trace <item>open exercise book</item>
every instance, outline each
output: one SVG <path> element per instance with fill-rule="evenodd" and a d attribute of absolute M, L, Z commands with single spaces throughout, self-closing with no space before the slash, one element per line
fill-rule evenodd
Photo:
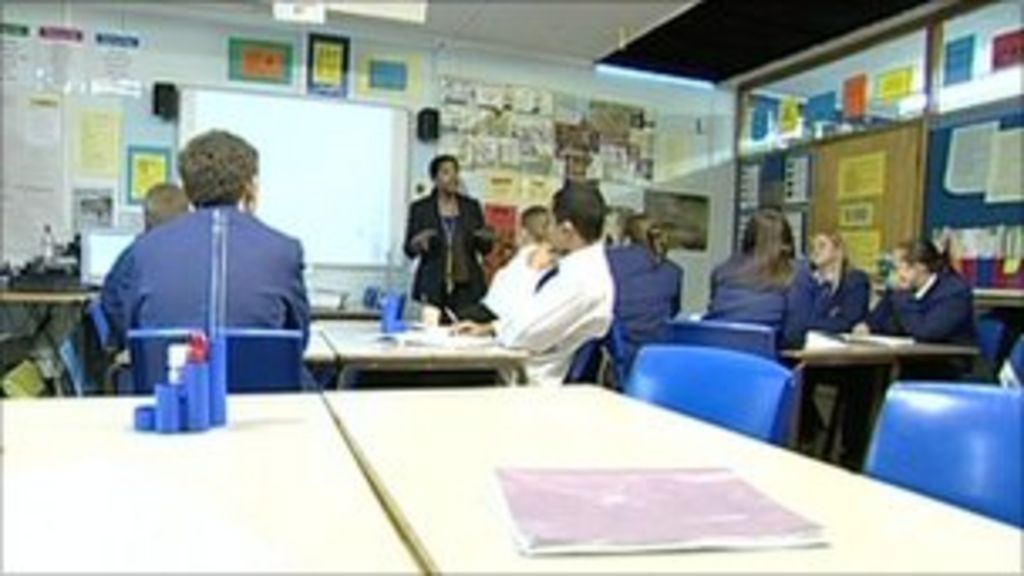
<path fill-rule="evenodd" d="M 875 335 L 845 334 L 833 335 L 814 331 L 807 333 L 804 350 L 826 350 L 847 348 L 851 345 L 859 345 L 893 347 L 910 346 L 916 342 L 911 338 Z"/>
<path fill-rule="evenodd" d="M 380 338 L 389 341 L 394 341 L 400 345 L 452 349 L 464 349 L 483 348 L 494 346 L 496 342 L 493 338 L 489 337 L 462 335 L 453 334 L 449 328 L 443 327 L 428 327 L 426 328 L 414 328 L 400 333 L 383 335 Z"/>
<path fill-rule="evenodd" d="M 726 469 L 628 469 L 588 470 L 560 469 L 499 469 L 497 475 L 518 547 L 525 555 L 624 553 L 710 549 L 742 549 L 810 546 L 824 543 L 821 527 L 787 510 Z"/>

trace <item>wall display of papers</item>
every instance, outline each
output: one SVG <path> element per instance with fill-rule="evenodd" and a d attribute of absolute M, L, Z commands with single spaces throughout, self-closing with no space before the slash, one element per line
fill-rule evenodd
<path fill-rule="evenodd" d="M 583 98 L 532 87 L 496 84 L 456 77 L 443 77 L 441 81 L 441 127 L 440 152 L 456 155 L 466 174 L 481 173 L 484 181 L 489 181 L 492 173 L 517 174 L 520 185 L 518 194 L 503 190 L 501 201 L 522 204 L 544 202 L 564 176 L 564 157 L 570 154 L 583 154 L 591 160 L 588 176 L 602 183 L 614 183 L 642 187 L 650 184 L 654 173 L 654 148 L 656 121 L 652 111 L 635 106 L 603 101 L 589 101 Z M 537 193 L 541 187 L 546 194 Z"/>

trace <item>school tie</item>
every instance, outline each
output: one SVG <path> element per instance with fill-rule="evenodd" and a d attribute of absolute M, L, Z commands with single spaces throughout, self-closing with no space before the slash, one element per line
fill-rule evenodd
<path fill-rule="evenodd" d="M 558 267 L 554 265 L 551 269 L 544 273 L 537 283 L 535 289 L 535 293 L 539 292 L 552 278 L 558 274 Z"/>

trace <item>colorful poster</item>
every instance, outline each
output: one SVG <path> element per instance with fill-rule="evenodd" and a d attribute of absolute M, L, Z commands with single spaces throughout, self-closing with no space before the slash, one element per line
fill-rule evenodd
<path fill-rule="evenodd" d="M 128 159 L 129 181 L 128 199 L 129 203 L 137 204 L 142 202 L 151 188 L 157 185 L 168 182 L 170 178 L 170 165 L 171 153 L 169 149 L 156 147 L 133 147 L 128 148 Z"/>
<path fill-rule="evenodd" d="M 867 230 L 863 231 L 841 231 L 840 235 L 844 241 L 846 252 L 854 266 L 869 273 L 878 269 L 878 263 L 881 250 L 881 233 L 877 230 Z"/>
<path fill-rule="evenodd" d="M 875 98 L 884 103 L 894 103 L 911 94 L 912 91 L 914 68 L 913 66 L 907 66 L 882 73 L 876 76 L 875 83 Z"/>
<path fill-rule="evenodd" d="M 235 81 L 241 81 L 288 85 L 293 83 L 293 64 L 294 50 L 292 44 L 288 43 L 236 38 L 229 38 L 229 79 Z"/>
<path fill-rule="evenodd" d="M 844 81 L 843 88 L 843 118 L 849 120 L 857 120 L 863 118 L 866 111 L 868 78 L 866 74 L 862 74 L 848 78 Z"/>
<path fill-rule="evenodd" d="M 838 169 L 838 199 L 846 199 L 876 197 L 881 196 L 884 192 L 886 177 L 886 154 L 882 151 L 840 159 Z"/>
<path fill-rule="evenodd" d="M 116 179 L 120 173 L 121 112 L 113 109 L 79 109 L 77 113 L 75 125 L 76 131 L 74 150 L 74 159 L 75 173 L 79 176 Z"/>
<path fill-rule="evenodd" d="M 763 140 L 770 132 L 772 119 L 778 115 L 779 103 L 777 99 L 760 96 L 755 96 L 752 104 L 753 106 L 751 124 L 751 138 L 756 141 Z"/>
<path fill-rule="evenodd" d="M 968 35 L 947 42 L 944 49 L 943 72 L 943 85 L 949 86 L 969 81 L 972 77 L 975 46 L 975 35 Z"/>
<path fill-rule="evenodd" d="M 115 32 L 98 32 L 94 36 L 96 48 L 92 53 L 90 86 L 93 94 L 110 94 L 134 97 L 139 97 L 142 93 L 143 87 L 136 70 L 138 56 L 142 43 L 139 36 Z"/>
<path fill-rule="evenodd" d="M 837 114 L 837 97 L 835 91 L 831 91 L 812 96 L 808 99 L 804 108 L 804 117 L 808 123 L 825 122 L 835 122 Z"/>
<path fill-rule="evenodd" d="M 800 120 L 800 103 L 794 98 L 783 98 L 780 104 L 779 123 L 781 132 L 785 134 L 794 132 L 799 128 Z"/>
<path fill-rule="evenodd" d="M 1018 29 L 1016 31 L 1005 33 L 995 37 L 992 44 L 992 67 L 993 71 L 999 70 L 1021 64 L 1024 60 L 1024 29 Z"/>
<path fill-rule="evenodd" d="M 346 96 L 348 75 L 350 46 L 349 39 L 343 37 L 318 34 L 310 34 L 308 38 L 307 53 L 307 88 L 309 92 L 327 96 L 342 97 Z"/>
<path fill-rule="evenodd" d="M 360 55 L 357 65 L 357 73 L 356 92 L 362 96 L 381 97 L 392 100 L 397 99 L 403 100 L 418 98 L 421 92 L 421 60 L 417 55 L 401 53 L 365 53 Z"/>

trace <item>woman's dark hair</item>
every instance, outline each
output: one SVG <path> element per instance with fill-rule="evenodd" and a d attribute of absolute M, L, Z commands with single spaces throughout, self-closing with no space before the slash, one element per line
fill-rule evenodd
<path fill-rule="evenodd" d="M 628 217 L 625 226 L 625 236 L 630 243 L 645 246 L 651 253 L 656 261 L 660 263 L 664 261 L 668 252 L 667 235 L 661 225 L 645 214 L 639 214 Z"/>
<path fill-rule="evenodd" d="M 900 252 L 903 252 L 905 261 L 909 264 L 922 264 L 930 273 L 938 273 L 949 268 L 950 264 L 946 251 L 942 250 L 933 242 L 927 239 L 920 238 L 907 241 L 899 245 Z"/>
<path fill-rule="evenodd" d="M 435 181 L 443 163 L 451 163 L 458 172 L 459 168 L 460 168 L 458 160 L 455 156 L 447 154 L 443 154 L 437 156 L 432 159 L 429 165 L 428 171 L 431 179 Z"/>
<path fill-rule="evenodd" d="M 185 192 L 193 206 L 198 207 L 239 204 L 258 174 L 258 153 L 247 141 L 229 132 L 213 130 L 193 138 L 179 155 L 178 166 Z"/>
<path fill-rule="evenodd" d="M 780 210 L 772 208 L 761 208 L 747 222 L 741 242 L 741 253 L 751 259 L 752 273 L 758 284 L 774 287 L 787 287 L 791 281 L 793 273 L 792 261 L 795 251 L 793 235 L 788 221 Z"/>

